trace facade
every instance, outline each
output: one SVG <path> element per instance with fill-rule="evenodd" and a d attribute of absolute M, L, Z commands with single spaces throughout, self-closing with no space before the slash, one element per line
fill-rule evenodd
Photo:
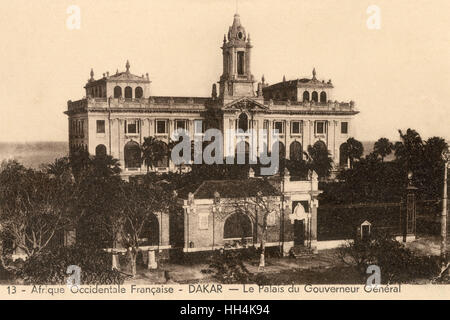
<path fill-rule="evenodd" d="M 267 151 L 272 151 L 271 133 L 276 130 L 279 134 L 279 149 L 288 158 L 302 158 L 304 149 L 319 142 L 326 145 L 336 165 L 346 165 L 347 159 L 341 155 L 340 148 L 354 132 L 352 121 L 357 112 L 353 102 L 346 103 L 333 101 L 333 85 L 331 81 L 318 81 L 315 69 L 311 78 L 284 81 L 271 85 L 266 83 L 264 77 L 257 83 L 251 71 L 251 59 L 253 47 L 249 36 L 240 21 L 240 17 L 236 13 L 233 23 L 223 41 L 222 49 L 223 61 L 223 71 L 218 83 L 218 89 L 213 83 L 211 97 L 170 97 L 152 96 L 151 91 L 151 82 L 148 74 L 139 76 L 131 73 L 128 61 L 124 72 L 106 73 L 99 79 L 95 80 L 93 70 L 85 87 L 86 97 L 77 101 L 68 101 L 69 141 L 70 150 L 79 147 L 86 149 L 91 154 L 109 154 L 120 160 L 124 177 L 145 173 L 146 169 L 140 159 L 140 148 L 145 137 L 153 136 L 169 144 L 172 131 L 179 129 L 186 129 L 192 138 L 196 135 L 201 135 L 209 128 L 215 128 L 223 131 L 225 156 L 233 156 L 238 137 L 227 137 L 228 132 L 239 129 L 243 131 L 264 129 L 268 131 Z M 152 170 L 160 172 L 176 169 L 168 156 Z M 257 149 L 258 154 L 263 150 Z"/>
<path fill-rule="evenodd" d="M 210 251 L 223 248 L 239 248 L 253 246 L 258 247 L 263 236 L 262 230 L 264 226 L 263 219 L 267 217 L 267 233 L 264 239 L 266 247 L 282 247 L 285 255 L 289 254 L 293 249 L 300 248 L 314 252 L 318 250 L 317 233 L 317 214 L 318 202 L 317 197 L 319 193 L 317 176 L 313 171 L 305 181 L 292 181 L 287 169 L 282 178 L 255 178 L 251 169 L 247 180 L 236 180 L 206 181 L 185 199 L 182 203 L 184 211 L 184 242 L 183 251 L 189 253 L 201 251 Z"/>

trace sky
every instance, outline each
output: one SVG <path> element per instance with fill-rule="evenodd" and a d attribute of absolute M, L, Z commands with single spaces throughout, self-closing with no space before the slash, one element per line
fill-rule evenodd
<path fill-rule="evenodd" d="M 126 60 L 130 60 L 130 71 L 138 75 L 149 73 L 152 95 L 195 96 L 210 96 L 212 83 L 217 82 L 222 71 L 221 45 L 237 7 L 242 23 L 252 38 L 252 72 L 258 80 L 264 74 L 267 83 L 280 82 L 284 75 L 289 79 L 308 77 L 315 66 L 319 80 L 333 79 L 334 97 L 340 101 L 355 101 L 360 114 L 355 119 L 355 138 L 364 141 L 387 137 L 393 140 L 398 139 L 398 129 L 415 128 L 423 137 L 440 136 L 450 140 L 450 131 L 445 120 L 450 118 L 450 18 L 450 0 L 317 0 L 237 0 L 213 0 L 32 0 L 1 1 L 0 8 L 0 65 L 2 75 L 0 81 L 0 142 L 67 141 L 67 119 L 64 113 L 68 100 L 78 100 L 84 96 L 84 86 L 93 67 L 96 79 L 106 72 L 124 71 Z M 66 10 L 71 4 L 80 7 L 80 29 L 71 30 L 65 25 L 70 15 Z M 381 29 L 368 29 L 366 21 L 372 15 L 366 11 L 371 4 L 380 7 Z"/>

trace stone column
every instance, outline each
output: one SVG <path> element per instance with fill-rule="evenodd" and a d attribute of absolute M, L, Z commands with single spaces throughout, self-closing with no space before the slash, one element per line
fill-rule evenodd
<path fill-rule="evenodd" d="M 157 269 L 157 263 L 155 250 L 149 250 L 148 253 L 148 269 Z"/>
<path fill-rule="evenodd" d="M 316 254 L 317 250 L 317 204 L 317 200 L 313 199 L 312 198 L 311 205 L 311 225 L 310 234 L 311 244 L 311 248 Z"/>
<path fill-rule="evenodd" d="M 120 270 L 119 258 L 118 253 L 113 251 L 112 254 L 112 270 Z"/>

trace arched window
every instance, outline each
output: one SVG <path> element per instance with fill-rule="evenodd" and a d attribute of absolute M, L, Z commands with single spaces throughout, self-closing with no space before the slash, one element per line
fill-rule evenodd
<path fill-rule="evenodd" d="M 169 151 L 168 146 L 165 142 L 161 142 L 161 147 L 165 149 L 165 151 L 163 152 L 165 155 L 165 156 L 158 160 L 156 164 L 156 167 L 162 168 L 166 168 L 169 167 Z"/>
<path fill-rule="evenodd" d="M 291 143 L 290 148 L 290 160 L 300 161 L 303 157 L 303 152 L 301 143 L 295 141 Z"/>
<path fill-rule="evenodd" d="M 120 86 L 116 86 L 114 89 L 114 98 L 118 98 L 122 96 L 122 88 Z"/>
<path fill-rule="evenodd" d="M 326 92 L 322 91 L 320 94 L 320 102 L 322 103 L 326 103 L 327 101 L 327 96 Z"/>
<path fill-rule="evenodd" d="M 139 168 L 141 165 L 141 152 L 140 147 L 138 143 L 133 141 L 130 141 L 125 145 L 124 150 L 125 167 L 128 168 Z"/>
<path fill-rule="evenodd" d="M 125 88 L 125 99 L 132 99 L 132 88 L 128 86 L 126 87 Z"/>
<path fill-rule="evenodd" d="M 240 239 L 245 238 L 252 237 L 252 225 L 251 221 L 249 217 L 243 214 L 239 213 L 234 213 L 229 216 L 225 221 L 224 226 L 224 234 L 223 239 Z"/>
<path fill-rule="evenodd" d="M 347 143 L 342 143 L 339 149 L 339 162 L 340 166 L 344 166 L 343 167 L 347 166 L 348 162 L 348 148 Z"/>
<path fill-rule="evenodd" d="M 275 152 L 277 150 L 279 153 L 279 159 L 285 159 L 286 155 L 286 150 L 285 146 L 282 142 L 278 141 L 279 142 L 275 142 L 272 147 L 272 152 Z"/>
<path fill-rule="evenodd" d="M 97 146 L 95 150 L 95 155 L 98 157 L 103 157 L 107 155 L 107 149 L 105 145 L 101 144 Z"/>
<path fill-rule="evenodd" d="M 137 98 L 138 99 L 143 97 L 143 91 L 142 87 L 139 87 L 139 86 L 135 88 L 135 98 Z"/>
<path fill-rule="evenodd" d="M 243 130 L 245 133 L 248 129 L 248 118 L 246 114 L 245 113 L 241 113 L 238 120 L 238 129 Z"/>
<path fill-rule="evenodd" d="M 308 91 L 304 91 L 303 94 L 303 101 L 305 102 L 309 102 L 310 100 L 310 95 Z"/>
<path fill-rule="evenodd" d="M 321 149 L 329 151 L 328 150 L 326 145 L 323 141 L 319 140 L 318 141 L 314 143 L 314 147 L 317 149 Z"/>
<path fill-rule="evenodd" d="M 318 94 L 315 90 L 314 92 L 313 90 L 311 100 L 317 103 L 319 101 L 318 98 Z"/>

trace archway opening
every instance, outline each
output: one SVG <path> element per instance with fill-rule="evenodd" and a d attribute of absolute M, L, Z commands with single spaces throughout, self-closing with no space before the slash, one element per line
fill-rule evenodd
<path fill-rule="evenodd" d="M 238 120 L 238 129 L 244 131 L 244 132 L 248 131 L 248 117 L 245 113 L 241 113 Z"/>
<path fill-rule="evenodd" d="M 318 98 L 318 94 L 315 90 L 313 93 L 312 91 L 312 95 L 311 100 L 317 103 L 319 101 Z"/>
<path fill-rule="evenodd" d="M 114 86 L 114 98 L 118 98 L 122 96 L 122 88 L 120 86 L 116 86 L 115 88 Z"/>
<path fill-rule="evenodd" d="M 107 149 L 105 145 L 101 144 L 97 146 L 95 150 L 95 155 L 98 157 L 105 157 L 107 154 Z"/>
<path fill-rule="evenodd" d="M 139 86 L 135 88 L 135 98 L 139 99 L 143 97 L 143 91 L 142 87 L 139 87 Z"/>
<path fill-rule="evenodd" d="M 160 232 L 159 227 L 159 223 L 157 217 L 153 214 L 151 214 L 148 218 L 143 227 L 140 240 L 142 246 L 155 246 L 159 245 Z"/>
<path fill-rule="evenodd" d="M 224 234 L 223 239 L 240 239 L 252 237 L 252 224 L 250 219 L 247 215 L 240 213 L 233 213 L 225 220 L 224 227 Z"/>
<path fill-rule="evenodd" d="M 303 101 L 305 102 L 309 102 L 310 100 L 310 95 L 308 91 L 304 91 L 303 94 Z"/>
<path fill-rule="evenodd" d="M 290 160 L 299 161 L 301 161 L 303 158 L 303 151 L 301 143 L 300 143 L 296 141 L 292 142 L 289 149 L 290 153 Z"/>
<path fill-rule="evenodd" d="M 132 99 L 132 88 L 128 86 L 125 89 L 125 99 Z"/>
<path fill-rule="evenodd" d="M 320 102 L 322 103 L 326 103 L 327 101 L 327 96 L 326 92 L 322 91 L 320 94 Z"/>
<path fill-rule="evenodd" d="M 124 149 L 125 167 L 128 168 L 135 169 L 140 167 L 141 165 L 141 152 L 140 147 L 138 143 L 133 141 L 129 141 L 125 146 Z"/>

